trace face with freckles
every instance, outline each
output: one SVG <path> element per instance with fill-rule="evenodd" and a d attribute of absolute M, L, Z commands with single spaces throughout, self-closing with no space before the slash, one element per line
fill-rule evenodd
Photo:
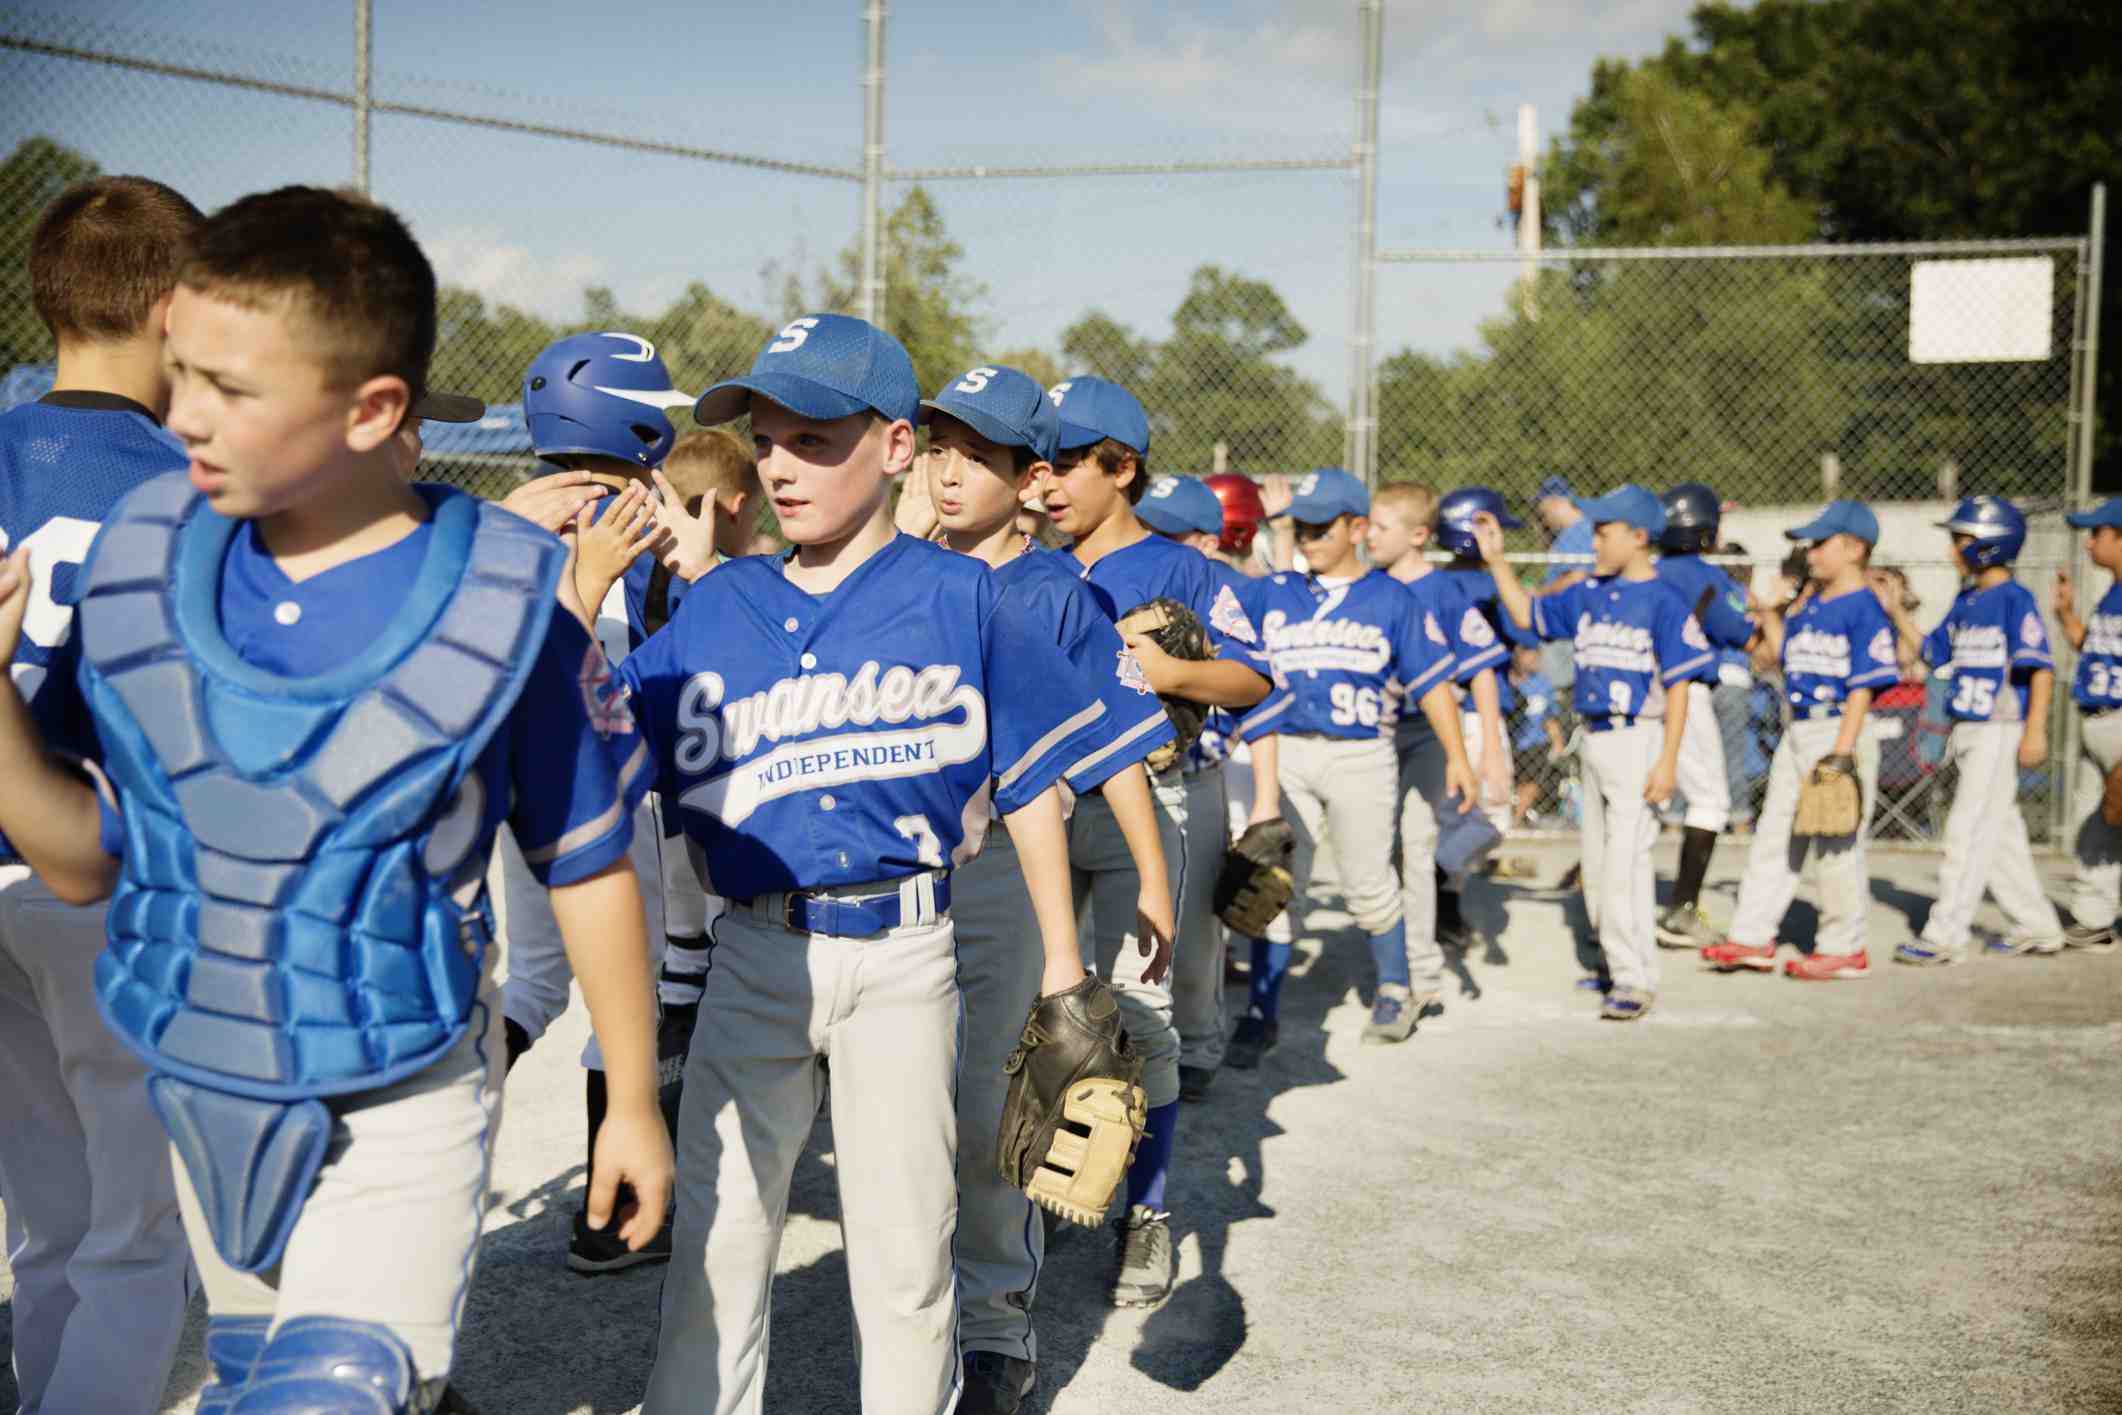
<path fill-rule="evenodd" d="M 180 285 L 171 297 L 164 360 L 172 385 L 167 429 L 184 443 L 191 457 L 190 479 L 217 512 L 234 518 L 266 517 L 326 495 L 372 467 L 369 456 L 398 434 L 410 400 L 406 381 L 390 374 L 351 384 L 337 379 L 316 351 L 330 335 L 290 296 L 268 297 L 253 305 Z"/>
<path fill-rule="evenodd" d="M 907 469 L 913 457 L 913 429 L 907 421 L 888 422 L 865 412 L 830 421 L 807 419 L 761 396 L 753 396 L 750 409 L 755 459 L 764 490 L 778 518 L 782 536 L 793 545 L 829 544 L 855 534 L 881 507 L 889 480 Z"/>

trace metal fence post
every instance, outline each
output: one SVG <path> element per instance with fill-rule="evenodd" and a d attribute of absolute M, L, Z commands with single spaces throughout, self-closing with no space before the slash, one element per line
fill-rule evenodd
<path fill-rule="evenodd" d="M 2073 350 L 2079 381 L 2075 391 L 2075 435 L 2068 459 L 2070 474 L 2065 494 L 2065 509 L 2083 509 L 2090 504 L 2095 435 L 2099 324 L 2106 199 L 2105 182 L 2095 182 L 2091 195 L 2087 242 L 2077 311 L 2078 336 Z M 2081 804 L 2072 800 L 2072 785 L 2082 734 L 2081 715 L 2067 709 L 2072 695 L 2060 682 L 2054 698 L 2063 721 L 2052 768 L 2054 773 L 2052 842 L 2066 842 L 2073 817 Z M 2073 536 L 2068 554 L 2073 584 L 2081 598 L 2087 591 L 2087 555 Z"/>
<path fill-rule="evenodd" d="M 1358 199 L 1352 258 L 1353 305 L 1350 341 L 1351 361 L 1347 447 L 1348 468 L 1368 486 L 1375 485 L 1375 335 L 1376 209 L 1379 89 L 1381 84 L 1383 0 L 1358 0 L 1362 34 L 1362 70 L 1357 96 L 1357 136 L 1354 152 L 1358 174 Z"/>
<path fill-rule="evenodd" d="M 867 0 L 864 10 L 867 44 L 867 56 L 863 82 L 865 101 L 862 212 L 861 315 L 866 320 L 881 327 L 885 317 L 885 275 L 882 258 L 881 196 L 884 156 L 884 28 L 886 11 L 883 0 Z"/>
<path fill-rule="evenodd" d="M 370 190 L 370 107 L 372 12 L 371 0 L 354 0 L 353 161 L 352 181 L 355 188 L 365 194 Z"/>
<path fill-rule="evenodd" d="M 2080 415 L 2078 430 L 2077 483 L 2075 490 L 2080 506 L 2090 500 L 2092 468 L 2095 444 L 2096 396 L 2106 212 L 2106 183 L 2095 182 L 2091 193 L 2088 259 Z"/>

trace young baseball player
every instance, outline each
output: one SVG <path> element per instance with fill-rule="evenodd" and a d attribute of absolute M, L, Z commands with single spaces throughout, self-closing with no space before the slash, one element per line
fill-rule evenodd
<path fill-rule="evenodd" d="M 43 754 L 12 690 L 0 695 L 0 825 L 62 898 L 113 897 L 96 987 L 106 1023 L 149 1067 L 148 1096 L 174 1143 L 185 1224 L 209 1300 L 207 1411 L 311 1408 L 428 1411 L 441 1401 L 480 1227 L 503 1053 L 490 975 L 486 853 L 503 814 L 549 883 L 612 1075 L 590 1213 L 601 1227 L 622 1179 L 640 1196 L 623 1236 L 645 1244 L 660 1221 L 669 1186 L 669 1145 L 655 1106 L 653 1017 L 639 892 L 623 860 L 646 763 L 583 624 L 556 609 L 565 553 L 539 530 L 457 492 L 405 483 L 387 449 L 418 402 L 434 337 L 434 280 L 426 259 L 396 216 L 361 199 L 300 186 L 244 198 L 210 218 L 190 242 L 166 318 L 171 429 L 190 452 L 189 474 L 148 481 L 113 511 L 77 580 L 78 705 L 94 713 L 96 786 Z M 17 549 L 0 575 L 0 638 L 11 651 L 31 593 L 31 550 Z"/>
<path fill-rule="evenodd" d="M 1586 730 L 1582 877 L 1586 900 L 1612 982 L 1600 1014 L 1610 1020 L 1637 1021 L 1653 1006 L 1658 977 L 1651 854 L 1659 827 L 1654 809 L 1672 796 L 1688 713 L 1688 694 L 1673 687 L 1712 675 L 1715 655 L 1687 603 L 1656 575 L 1649 549 L 1665 527 L 1660 498 L 1640 486 L 1628 484 L 1582 506 L 1594 529 L 1595 575 L 1534 600 L 1506 567 L 1500 526 L 1486 514 L 1477 520 L 1477 535 L 1503 604 L 1515 622 L 1551 640 L 1573 641 L 1574 704 Z"/>
<path fill-rule="evenodd" d="M 1534 645 L 1514 645 L 1508 679 L 1520 706 L 1511 731 L 1516 789 L 1515 809 L 1520 820 L 1531 821 L 1546 805 L 1549 778 L 1567 750 L 1555 688 L 1543 672 L 1540 649 Z"/>
<path fill-rule="evenodd" d="M 1393 731 L 1397 809 L 1394 819 L 1413 1017 L 1442 1009 L 1444 957 L 1440 939 L 1455 934 L 1463 944 L 1464 928 L 1457 895 L 1464 876 L 1437 868 L 1441 832 L 1474 807 L 1475 793 L 1450 790 L 1451 740 L 1457 740 L 1462 758 L 1467 744 L 1494 730 L 1500 742 L 1502 700 L 1495 670 L 1504 658 L 1504 644 L 1466 576 L 1441 570 L 1426 558 L 1439 503 L 1435 489 L 1425 484 L 1402 482 L 1381 486 L 1372 504 L 1365 543 L 1372 563 L 1407 589 L 1418 612 L 1440 626 L 1452 657 L 1453 709 L 1460 731 L 1450 740 L 1438 734 L 1425 713 L 1401 711 Z M 1496 754 L 1487 756 L 1489 790 L 1497 790 Z M 1500 513 L 1501 498 L 1480 503 Z M 1507 776 L 1500 784 L 1507 802 Z"/>
<path fill-rule="evenodd" d="M 1947 749 L 1960 777 L 1949 813 L 1938 897 L 1919 938 L 1897 945 L 1894 960 L 1924 967 L 1960 961 L 1985 884 L 1996 897 L 2011 927 L 2005 938 L 1990 942 L 1987 951 L 2006 956 L 2059 951 L 2063 944 L 2061 921 L 2039 884 L 2024 820 L 2017 807 L 2017 772 L 2045 763 L 2053 663 L 2038 603 L 2009 569 L 2026 540 L 2026 521 L 2016 507 L 2000 497 L 1980 496 L 1963 499 L 1941 527 L 1951 535 L 1953 551 L 1969 580 L 1941 622 L 1922 638 L 1922 656 L 1934 669 L 1950 671 L 1952 691 L 1946 708 L 1953 725 Z M 1897 626 L 1913 631 L 1905 609 L 1888 606 Z"/>
<path fill-rule="evenodd" d="M 522 405 L 534 452 L 551 467 L 587 472 L 618 493 L 579 510 L 568 532 L 576 544 L 571 579 L 582 604 L 597 607 L 596 631 L 608 662 L 618 664 L 662 622 L 688 582 L 664 564 L 671 539 L 659 518 L 650 478 L 678 441 L 666 410 L 691 404 L 692 396 L 676 390 L 652 345 L 635 334 L 613 332 L 568 336 L 541 352 L 524 374 Z M 561 930 L 538 875 L 510 841 L 501 847 L 501 874 L 510 944 L 503 1007 L 510 1067 L 569 1006 L 570 970 Z M 630 858 L 645 904 L 652 963 L 675 1008 L 697 1000 L 705 960 L 701 942 L 708 905 L 683 866 L 683 850 L 664 851 L 657 802 L 650 795 L 635 808 Z M 669 1257 L 668 1225 L 646 1246 L 635 1247 L 589 1224 L 585 1210 L 575 1211 L 565 1260 L 573 1271 L 595 1275 Z M 597 1138 L 608 1109 L 609 1086 L 594 1037 L 583 1053 L 587 1160 L 585 1194 L 594 1182 Z M 682 1057 L 690 1013 L 679 1010 L 659 1024 L 659 1066 Z M 677 960 L 665 959 L 666 881 L 678 899 L 677 915 L 693 951 Z M 680 1080 L 660 1077 L 659 1096 L 667 1121 L 675 1120 Z"/>
<path fill-rule="evenodd" d="M 1226 1055 L 1224 1007 L 1225 931 L 1214 910 L 1213 886 L 1229 839 L 1252 823 L 1280 816 L 1277 739 L 1272 735 L 1275 706 L 1265 701 L 1244 714 L 1212 711 L 1184 761 L 1188 855 L 1182 870 L 1197 885 L 1183 902 L 1171 986 L 1174 1023 L 1180 1042 L 1179 1071 L 1181 1101 L 1203 1099 Z M 1224 501 L 1202 478 L 1161 476 L 1152 480 L 1135 514 L 1154 534 L 1192 547 L 1208 557 L 1215 582 L 1235 594 L 1251 620 L 1257 621 L 1256 589 L 1265 582 L 1248 577 L 1220 558 L 1224 524 Z M 1242 748 L 1252 788 L 1234 803 L 1225 764 Z M 1287 910 L 1269 928 L 1282 949 L 1293 945 Z M 1260 776 L 1267 776 L 1266 790 L 1258 789 Z"/>
<path fill-rule="evenodd" d="M 1688 684 L 1689 714 L 1697 728 L 1683 737 L 1677 788 L 1686 803 L 1679 860 L 1670 904 L 1656 924 L 1660 946 L 1701 948 L 1719 941 L 1701 911 L 1700 896 L 1717 837 L 1731 823 L 1732 801 L 1723 740 L 1712 698 L 1717 681 L 1697 681 Z M 1658 577 L 1678 591 L 1716 651 L 1719 675 L 1733 661 L 1743 664 L 1757 628 L 1745 610 L 1745 597 L 1724 570 L 1700 558 L 1716 546 L 1722 502 L 1711 488 L 1691 481 L 1671 488 L 1662 499 L 1667 525 L 1659 540 Z"/>
<path fill-rule="evenodd" d="M 1749 853 L 1728 940 L 1703 948 L 1702 958 L 1719 971 L 1775 969 L 1777 934 L 1809 852 L 1818 867 L 1820 885 L 1820 922 L 1813 953 L 1785 964 L 1786 975 L 1810 981 L 1866 977 L 1865 922 L 1870 899 L 1864 845 L 1876 793 L 1879 753 L 1876 737 L 1862 730 L 1874 693 L 1898 680 L 1893 629 L 1867 582 L 1868 559 L 1879 533 L 1876 518 L 1862 502 L 1832 502 L 1814 521 L 1785 533 L 1806 546 L 1806 570 L 1816 588 L 1796 605 L 1764 604 L 1758 622 L 1770 650 L 1780 655 L 1787 723 L 1771 761 L 1767 794 Z M 1823 764 L 1857 776 L 1862 802 L 1860 827 L 1849 837 L 1792 838 L 1801 782 Z"/>
<path fill-rule="evenodd" d="M 0 1199 L 6 1207 L 12 1292 L 13 1366 L 21 1411 L 158 1411 L 184 1320 L 189 1263 L 165 1141 L 148 1105 L 143 1065 L 97 1017 L 94 966 L 104 938 L 104 908 L 67 905 L 0 839 Z M 71 599 L 55 583 L 74 578 L 102 521 L 128 491 L 185 463 L 183 447 L 161 429 L 170 385 L 162 365 L 163 327 L 181 248 L 202 218 L 181 194 L 143 177 L 106 177 L 70 186 L 43 212 L 30 238 L 29 276 L 33 300 L 59 351 L 52 392 L 0 416 L 0 546 L 34 558 L 43 577 L 12 655 L 11 676 L 20 694 L 38 706 L 53 657 L 74 632 Z"/>
<path fill-rule="evenodd" d="M 1209 706 L 1243 709 L 1265 697 L 1269 687 L 1254 628 L 1235 590 L 1218 582 L 1203 555 L 1150 533 L 1134 512 L 1147 487 L 1150 434 L 1147 412 L 1129 391 L 1104 379 L 1081 375 L 1049 389 L 1061 421 L 1054 474 L 1047 479 L 1044 503 L 1056 529 L 1073 539 L 1061 563 L 1084 580 L 1107 615 L 1116 621 L 1147 601 L 1166 597 L 1192 610 L 1205 628 L 1218 656 L 1201 662 L 1174 658 L 1145 636 L 1125 636 L 1153 691 Z M 1136 940 L 1135 903 L 1140 886 L 1107 807 L 1095 797 L 1079 802 L 1070 824 L 1070 860 L 1079 915 L 1088 906 L 1089 957 L 1120 996 L 1130 1036 L 1146 1057 L 1143 1084 L 1150 1105 L 1149 1123 L 1130 1173 L 1113 1301 L 1120 1306 L 1156 1305 L 1170 1292 L 1173 1273 L 1165 1184 L 1176 1135 L 1180 1049 L 1168 986 L 1144 975 Z M 1177 763 L 1154 779 L 1166 861 L 1187 860 L 1187 793 Z M 1184 866 L 1174 872 L 1174 915 L 1184 920 L 1190 891 Z"/>
<path fill-rule="evenodd" d="M 1392 729 L 1400 712 L 1420 709 L 1445 747 L 1447 793 L 1470 802 L 1474 785 L 1459 733 L 1459 712 L 1451 685 L 1452 647 L 1439 619 L 1382 570 L 1365 570 L 1357 554 L 1368 529 L 1369 498 L 1360 482 L 1341 469 L 1321 469 L 1299 480 L 1290 510 L 1297 547 L 1313 570 L 1308 576 L 1281 573 L 1265 581 L 1259 596 L 1262 636 L 1284 709 L 1278 715 L 1281 785 L 1298 841 L 1292 873 L 1300 885 L 1291 910 L 1301 913 L 1302 889 L 1322 840 L 1332 848 L 1351 913 L 1369 937 L 1378 986 L 1364 1041 L 1398 1043 L 1412 1035 L 1423 1005 L 1412 990 L 1400 881 L 1391 862 L 1400 795 Z M 1265 941 L 1254 941 L 1249 1019 L 1275 1023 L 1280 977 Z"/>
<path fill-rule="evenodd" d="M 2072 691 L 2081 713 L 2081 752 L 2076 774 L 2077 799 L 2086 810 L 2074 838 L 2075 863 L 2069 899 L 2074 921 L 2063 934 L 2065 945 L 2103 954 L 2114 950 L 2117 909 L 2122 907 L 2122 831 L 2107 824 L 2102 808 L 2107 777 L 2122 760 L 2122 646 L 2122 498 L 2112 498 L 2097 507 L 2065 516 L 2070 526 L 2086 531 L 2086 551 L 2094 564 L 2114 577 L 2089 620 L 2079 615 L 2069 574 L 2059 569 L 2052 602 L 2065 636 L 2079 655 Z"/>
<path fill-rule="evenodd" d="M 679 1136 L 683 1167 L 656 1359 L 644 1408 L 653 1415 L 756 1411 L 762 1401 L 770 1289 L 791 1176 L 825 1093 L 826 1065 L 865 1409 L 948 1410 L 961 1389 L 951 1245 L 955 1214 L 959 1000 L 950 872 L 978 852 L 992 815 L 1006 816 L 1043 947 L 1042 995 L 1081 983 L 1057 781 L 1088 752 L 1089 732 L 1104 712 L 1047 630 L 1000 606 L 997 579 L 981 562 L 894 532 L 887 483 L 913 463 L 920 393 L 908 355 L 893 337 L 856 318 L 820 314 L 791 321 L 765 345 L 748 375 L 709 388 L 694 415 L 711 426 L 748 414 L 760 474 L 792 553 L 734 560 L 695 582 L 670 623 L 622 664 L 665 799 L 676 802 L 705 887 L 731 904 L 713 928 L 713 964 L 687 1062 Z"/>
<path fill-rule="evenodd" d="M 1022 496 L 1050 471 L 1059 417 L 1040 384 L 1012 367 L 974 367 L 921 406 L 930 441 L 921 468 L 946 545 L 992 567 L 1000 605 L 1050 635 L 1078 671 L 1081 695 L 1106 705 L 1086 752 L 1063 776 L 1077 797 L 1100 793 L 1123 836 L 1139 877 L 1140 946 L 1170 953 L 1174 934 L 1171 887 L 1144 760 L 1173 737 L 1171 723 L 1112 624 L 1081 580 L 1053 556 L 1038 554 L 1017 525 Z M 961 1310 L 958 1338 L 965 1360 L 960 1415 L 1011 1415 L 1036 1384 L 1036 1341 L 1030 1313 L 1044 1250 L 1044 1230 L 1025 1195 L 1003 1179 L 994 1160 L 1007 1080 L 1003 1067 L 1039 989 L 1040 956 L 1023 945 L 1037 928 L 1016 849 L 1007 828 L 997 824 L 979 855 L 954 873 L 953 904 L 965 1037 L 957 1097 L 959 1214 L 953 1249 Z"/>

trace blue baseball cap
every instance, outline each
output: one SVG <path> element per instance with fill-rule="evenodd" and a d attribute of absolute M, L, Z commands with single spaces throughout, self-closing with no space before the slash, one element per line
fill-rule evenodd
<path fill-rule="evenodd" d="M 1560 497 L 1574 502 L 1576 498 L 1569 482 L 1559 475 L 1550 474 L 1541 481 L 1535 493 L 1534 504 L 1553 497 Z"/>
<path fill-rule="evenodd" d="M 1166 534 L 1205 533 L 1220 536 L 1223 530 L 1223 507 L 1215 492 L 1197 478 L 1189 476 L 1160 476 L 1150 482 L 1141 501 L 1134 509 L 1138 519 L 1155 531 Z"/>
<path fill-rule="evenodd" d="M 2090 529 L 2104 526 L 2122 529 L 2122 497 L 2115 497 L 2085 511 L 2068 513 L 2065 518 L 2068 525 L 2079 529 Z"/>
<path fill-rule="evenodd" d="M 1367 516 L 1370 502 L 1368 491 L 1356 477 L 1341 468 L 1321 468 L 1308 473 L 1297 482 L 1293 499 L 1286 514 L 1294 521 L 1316 525 L 1330 522 L 1340 515 Z"/>
<path fill-rule="evenodd" d="M 1057 450 L 1069 450 L 1094 444 L 1109 438 L 1146 457 L 1150 446 L 1150 430 L 1146 411 L 1138 399 L 1124 387 L 1093 375 L 1079 375 L 1053 386 L 1047 393 L 1059 415 L 1060 425 Z"/>
<path fill-rule="evenodd" d="M 1666 518 L 1661 498 L 1655 493 L 1639 485 L 1631 483 L 1618 487 L 1595 499 L 1581 500 L 1576 503 L 1583 514 L 1594 526 L 1611 522 L 1619 522 L 1647 531 L 1654 540 L 1664 533 Z"/>
<path fill-rule="evenodd" d="M 804 418 L 828 422 L 870 410 L 892 421 L 914 421 L 920 402 L 919 387 L 909 355 L 896 338 L 857 317 L 819 313 L 790 321 L 762 349 L 747 375 L 715 384 L 700 396 L 694 407 L 696 421 L 704 425 L 724 424 L 749 412 L 751 396 L 760 395 Z"/>
<path fill-rule="evenodd" d="M 1856 500 L 1842 499 L 1829 503 L 1820 516 L 1805 525 L 1784 532 L 1787 538 L 1794 541 L 1816 542 L 1823 541 L 1836 534 L 1848 534 L 1875 546 L 1880 536 L 1876 515 L 1864 504 Z"/>
<path fill-rule="evenodd" d="M 1040 383 L 1021 371 L 1004 366 L 982 366 L 971 369 L 935 397 L 921 402 L 918 422 L 927 423 L 932 412 L 939 412 L 961 421 L 990 442 L 1004 446 L 1028 448 L 1038 460 L 1050 461 L 1055 454 L 1060 424 L 1058 414 Z"/>

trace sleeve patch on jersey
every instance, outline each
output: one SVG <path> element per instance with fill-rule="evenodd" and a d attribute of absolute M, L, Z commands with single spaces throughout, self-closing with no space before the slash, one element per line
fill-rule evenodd
<path fill-rule="evenodd" d="M 1469 607 L 1464 613 L 1459 628 L 1459 636 L 1462 642 L 1471 647 L 1485 647 L 1495 642 L 1495 633 L 1485 616 L 1476 608 Z"/>
<path fill-rule="evenodd" d="M 1219 587 L 1211 606 L 1210 622 L 1212 627 L 1227 636 L 1249 644 L 1257 642 L 1253 626 L 1233 590 L 1228 585 Z"/>
<path fill-rule="evenodd" d="M 2021 637 L 2023 645 L 2029 648 L 2042 648 L 2045 644 L 2045 634 L 2038 613 L 2029 611 L 2022 620 Z"/>
<path fill-rule="evenodd" d="M 588 721 L 600 737 L 608 739 L 613 736 L 631 734 L 634 728 L 627 689 L 614 673 L 607 655 L 593 638 L 588 644 L 578 680 Z"/>
<path fill-rule="evenodd" d="M 1424 612 L 1424 631 L 1427 638 L 1436 644 L 1448 646 L 1448 642 L 1433 612 Z"/>
<path fill-rule="evenodd" d="M 1710 646 L 1706 636 L 1699 622 L 1693 615 L 1689 615 L 1682 623 L 1682 636 L 1684 643 L 1690 647 L 1702 650 L 1708 650 Z"/>
<path fill-rule="evenodd" d="M 1116 652 L 1116 677 L 1120 683 L 1143 695 L 1149 694 L 1151 689 L 1144 671 L 1130 649 L 1124 648 Z"/>
<path fill-rule="evenodd" d="M 1868 647 L 1868 656 L 1878 664 L 1896 664 L 1896 645 L 1894 633 L 1890 628 L 1882 628 L 1875 634 Z"/>

